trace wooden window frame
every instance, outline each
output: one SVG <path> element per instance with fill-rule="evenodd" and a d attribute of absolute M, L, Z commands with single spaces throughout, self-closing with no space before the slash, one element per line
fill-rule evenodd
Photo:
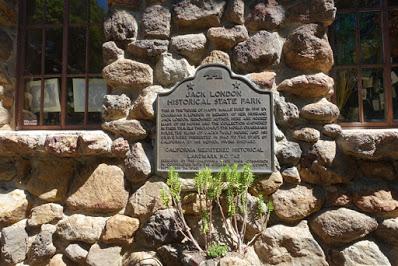
<path fill-rule="evenodd" d="M 64 6 L 62 24 L 56 25 L 43 23 L 35 25 L 27 25 L 27 2 L 30 0 L 18 0 L 18 7 L 19 11 L 18 24 L 17 60 L 16 71 L 17 76 L 16 85 L 16 99 L 15 118 L 16 130 L 93 130 L 101 128 L 100 123 L 103 121 L 98 121 L 98 124 L 90 124 L 88 120 L 88 104 L 89 82 L 89 78 L 102 78 L 101 73 L 89 73 L 90 43 L 89 27 L 93 24 L 90 20 L 90 6 L 88 3 L 88 8 L 87 21 L 83 24 L 77 24 L 80 26 L 84 25 L 86 31 L 85 42 L 85 72 L 76 74 L 68 73 L 67 68 L 69 36 L 69 28 L 77 25 L 69 23 L 70 7 L 70 0 L 64 0 Z M 83 123 L 76 125 L 66 125 L 67 89 L 67 78 L 85 78 L 85 107 Z M 62 28 L 62 69 L 61 73 L 55 74 L 45 74 L 45 61 L 46 29 Z M 45 79 L 56 78 L 60 80 L 60 104 L 61 108 L 59 125 L 44 125 L 44 85 Z M 23 116 L 25 82 L 33 78 L 41 80 L 40 114 L 40 118 L 37 125 L 24 125 Z M 37 75 L 26 75 L 24 68 L 26 57 L 26 49 L 27 33 L 29 29 L 37 29 L 42 31 L 41 73 Z M 109 86 L 106 91 L 109 93 Z"/>
<path fill-rule="evenodd" d="M 391 54 L 389 24 L 389 12 L 394 11 L 398 11 L 398 6 L 388 6 L 388 0 L 380 0 L 380 6 L 376 8 L 363 8 L 341 9 L 337 9 L 337 14 L 349 14 L 347 13 L 357 14 L 365 12 L 380 12 L 381 22 L 381 28 L 382 50 L 383 54 L 382 63 L 378 64 L 362 64 L 359 59 L 356 64 L 346 65 L 335 65 L 332 71 L 332 75 L 336 78 L 336 70 L 352 69 L 358 71 L 358 80 L 357 84 L 358 94 L 359 122 L 339 122 L 340 125 L 346 128 L 385 128 L 398 127 L 398 120 L 393 120 L 393 105 L 391 73 L 392 68 L 398 67 L 398 63 L 392 63 L 390 58 Z M 383 69 L 383 80 L 386 111 L 385 112 L 385 121 L 381 122 L 365 122 L 363 102 L 362 98 L 363 94 L 361 69 L 365 68 L 372 69 Z M 360 29 L 358 15 L 356 15 L 355 37 L 356 41 L 355 49 L 355 53 L 361 56 L 360 37 L 359 33 Z M 331 30 L 330 38 L 333 40 L 335 32 Z M 335 102 L 335 95 L 333 95 L 333 99 Z"/>

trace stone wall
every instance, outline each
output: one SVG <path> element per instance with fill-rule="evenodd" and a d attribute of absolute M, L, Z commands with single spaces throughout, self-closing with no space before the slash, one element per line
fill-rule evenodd
<path fill-rule="evenodd" d="M 335 11 L 333 0 L 282 0 L 254 1 L 232 0 L 179 1 L 149 0 L 113 0 L 110 14 L 105 23 L 106 42 L 103 46 L 105 67 L 102 74 L 112 89 L 112 95 L 105 96 L 103 131 L 86 132 L 6 132 L 0 134 L 0 265 L 162 265 L 194 265 L 202 259 L 187 251 L 189 245 L 182 245 L 174 223 L 174 210 L 165 208 L 160 199 L 160 188 L 166 188 L 164 181 L 153 174 L 153 147 L 155 127 L 153 104 L 159 92 L 168 90 L 179 81 L 193 74 L 200 64 L 219 63 L 230 66 L 235 73 L 245 75 L 262 89 L 274 91 L 275 105 L 276 171 L 270 176 L 258 176 L 250 193 L 272 199 L 275 208 L 270 226 L 248 251 L 247 259 L 228 257 L 222 260 L 220 265 L 245 265 L 398 265 L 398 186 L 397 182 L 398 130 L 343 130 L 335 123 L 340 111 L 330 100 L 334 84 L 327 74 L 333 64 L 333 54 L 327 38 L 327 27 L 334 21 Z M 198 222 L 191 179 L 183 179 L 184 205 L 188 220 L 195 226 Z"/>

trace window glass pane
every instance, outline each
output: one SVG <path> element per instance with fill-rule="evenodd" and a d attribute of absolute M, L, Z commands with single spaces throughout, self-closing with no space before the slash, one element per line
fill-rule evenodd
<path fill-rule="evenodd" d="M 380 0 L 336 0 L 335 2 L 336 6 L 338 9 L 351 8 L 356 8 L 360 7 L 365 8 L 379 7 L 380 5 Z"/>
<path fill-rule="evenodd" d="M 390 5 L 388 6 L 398 6 L 398 0 L 389 0 L 388 4 Z"/>
<path fill-rule="evenodd" d="M 30 126 L 35 126 L 39 125 L 40 117 L 40 106 L 41 84 L 41 79 L 32 79 L 34 80 L 29 80 L 25 82 L 24 99 L 24 106 L 22 111 L 23 121 L 23 125 Z"/>
<path fill-rule="evenodd" d="M 69 3 L 70 9 L 70 24 L 86 24 L 88 21 L 88 1 L 86 0 L 70 0 L 70 5 Z"/>
<path fill-rule="evenodd" d="M 31 30 L 27 32 L 26 52 L 25 67 L 25 73 L 29 75 L 40 74 L 41 72 L 41 66 L 42 44 L 42 30 Z"/>
<path fill-rule="evenodd" d="M 398 63 L 398 11 L 392 11 L 391 13 L 390 11 L 390 16 L 389 21 L 390 25 L 389 26 L 390 35 L 391 59 L 392 63 Z"/>
<path fill-rule="evenodd" d="M 338 15 L 334 24 L 334 37 L 333 42 L 335 61 L 337 65 L 348 64 L 353 64 L 356 62 L 355 45 L 356 41 L 355 40 L 355 14 L 342 14 Z"/>
<path fill-rule="evenodd" d="M 45 4 L 45 0 L 31 0 L 27 1 L 27 24 L 30 25 L 43 23 L 44 18 Z"/>
<path fill-rule="evenodd" d="M 391 73 L 392 89 L 393 104 L 394 116 L 394 120 L 397 120 L 398 118 L 398 67 L 394 68 L 393 68 Z"/>
<path fill-rule="evenodd" d="M 104 97 L 107 93 L 107 89 L 106 82 L 102 79 L 99 78 L 89 79 L 89 87 L 88 110 L 88 124 L 97 124 L 101 123 L 101 116 L 103 99 Z"/>
<path fill-rule="evenodd" d="M 103 28 L 99 26 L 92 26 L 91 28 L 90 26 L 89 48 L 89 72 L 92 73 L 101 73 L 103 66 L 102 45 L 103 44 L 105 40 L 103 30 Z"/>
<path fill-rule="evenodd" d="M 380 69 L 369 69 L 365 70 L 362 70 L 362 98 L 363 102 L 364 114 L 365 121 L 383 121 L 385 117 L 385 97 L 383 83 L 383 71 Z"/>
<path fill-rule="evenodd" d="M 382 63 L 382 49 L 381 26 L 381 18 L 380 13 L 372 12 L 370 13 L 361 13 L 359 17 L 360 30 L 361 48 L 361 63 L 370 64 Z"/>
<path fill-rule="evenodd" d="M 84 111 L 85 91 L 85 79 L 75 79 L 69 78 L 67 82 L 67 90 L 66 123 L 68 125 L 83 125 L 84 121 Z M 76 91 L 76 96 L 75 94 Z M 82 107 L 83 104 L 83 109 Z"/>
<path fill-rule="evenodd" d="M 45 82 L 44 96 L 43 109 L 43 116 L 44 120 L 43 121 L 44 125 L 60 125 L 60 114 L 61 110 L 60 99 L 61 94 L 60 91 L 60 79 L 46 79 Z"/>
<path fill-rule="evenodd" d="M 64 10 L 64 1 L 62 0 L 47 0 L 46 3 L 46 10 L 45 14 L 46 18 L 46 23 L 50 24 L 57 23 L 61 23 L 62 25 L 63 21 L 64 17 L 63 18 Z"/>
<path fill-rule="evenodd" d="M 93 25 L 101 25 L 103 22 L 104 18 L 106 15 L 108 11 L 108 1 L 106 0 L 90 0 L 90 20 Z"/>
<path fill-rule="evenodd" d="M 336 98 L 336 103 L 340 110 L 339 122 L 359 122 L 358 94 L 357 77 L 357 71 L 353 69 L 351 70 L 340 70 L 336 71 L 336 75 L 335 82 L 336 90 L 335 94 Z"/>
<path fill-rule="evenodd" d="M 47 30 L 46 35 L 45 59 L 45 73 L 48 74 L 61 73 L 62 71 L 62 43 L 63 33 L 62 28 L 57 28 L 59 29 L 51 29 Z"/>
<path fill-rule="evenodd" d="M 85 73 L 85 65 L 86 43 L 86 28 L 81 28 L 71 27 L 69 30 L 69 34 L 68 57 L 68 73 Z"/>

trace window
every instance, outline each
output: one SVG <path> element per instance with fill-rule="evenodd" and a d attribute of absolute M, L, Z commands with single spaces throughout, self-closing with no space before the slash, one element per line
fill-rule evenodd
<path fill-rule="evenodd" d="M 335 80 L 335 102 L 340 109 L 341 114 L 339 120 L 342 125 L 357 127 L 389 127 L 398 125 L 398 0 L 336 0 L 337 14 L 336 19 L 332 27 L 330 37 L 334 52 L 335 60 L 334 74 Z"/>
<path fill-rule="evenodd" d="M 103 0 L 20 0 L 19 43 L 18 77 L 17 112 L 17 129 L 77 129 L 98 128 L 101 121 L 101 109 L 103 96 L 107 93 L 107 86 L 101 78 L 102 62 L 102 45 L 104 41 L 103 30 L 103 20 L 107 11 L 107 1 Z"/>

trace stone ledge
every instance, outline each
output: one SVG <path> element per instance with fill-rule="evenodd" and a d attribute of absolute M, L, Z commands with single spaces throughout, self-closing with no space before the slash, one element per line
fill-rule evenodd
<path fill-rule="evenodd" d="M 336 141 L 339 148 L 346 154 L 358 158 L 368 160 L 398 160 L 398 129 L 352 129 L 348 130 L 343 130 L 342 132 Z"/>
<path fill-rule="evenodd" d="M 5 156 L 30 155 L 41 154 L 50 154 L 62 157 L 99 156 L 97 155 L 112 156 L 112 140 L 107 134 L 102 131 L 0 131 L 0 155 Z"/>

